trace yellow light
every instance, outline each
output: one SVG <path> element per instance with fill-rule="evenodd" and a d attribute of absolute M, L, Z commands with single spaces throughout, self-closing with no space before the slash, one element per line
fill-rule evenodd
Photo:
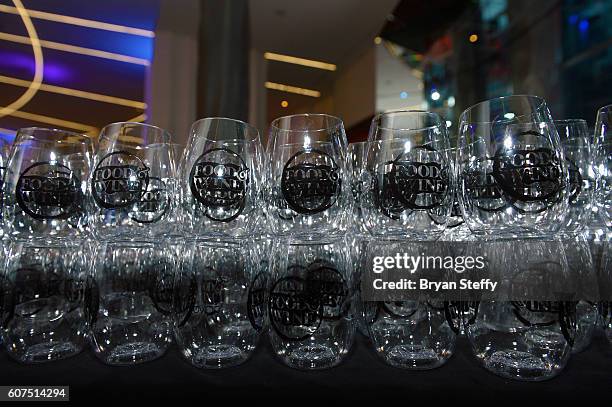
<path fill-rule="evenodd" d="M 91 28 L 129 34 L 151 38 L 155 38 L 155 33 L 151 31 L 147 30 L 96 21 L 51 13 L 33 10 L 28 10 L 30 17 L 38 19 Z M 0 12 L 11 14 L 19 14 L 18 8 L 5 5 L 0 5 Z"/>
<path fill-rule="evenodd" d="M 478 35 L 476 34 L 471 34 L 469 37 L 469 42 L 474 43 L 478 41 Z"/>
<path fill-rule="evenodd" d="M 285 100 L 284 99 L 281 103 L 281 107 L 286 108 L 288 107 L 288 102 Z"/>
<path fill-rule="evenodd" d="M 313 97 L 320 97 L 320 93 L 319 91 L 303 88 L 282 84 L 271 82 L 265 82 L 265 87 L 268 89 L 276 90 L 285 92 L 298 94 Z"/>
<path fill-rule="evenodd" d="M 143 110 L 147 108 L 147 103 L 142 102 L 100 94 L 51 85 L 45 84 L 41 84 L 39 90 L 59 94 L 108 103 L 131 107 Z M 0 83 L 4 83 L 22 87 L 29 87 L 30 81 L 0 75 Z"/>
<path fill-rule="evenodd" d="M 42 48 L 35 28 L 29 16 L 27 11 L 20 0 L 12 0 L 21 18 L 30 38 L 26 37 L 33 50 L 35 66 L 35 71 L 33 79 L 27 86 L 27 90 L 16 100 L 7 106 L 3 107 L 0 107 L 0 117 L 2 117 L 10 115 L 17 111 L 29 102 L 37 92 L 42 82 L 44 70 Z"/>
<path fill-rule="evenodd" d="M 378 45 L 382 43 L 382 38 L 378 36 L 374 38 L 374 42 L 377 46 Z"/>
<path fill-rule="evenodd" d="M 302 58 L 279 54 L 268 52 L 264 52 L 264 59 L 294 64 L 331 71 L 335 71 L 337 68 L 335 64 L 327 63 L 319 61 Z"/>
<path fill-rule="evenodd" d="M 138 123 L 146 121 L 148 117 L 146 114 L 146 112 L 128 120 L 126 121 L 131 122 L 138 122 Z"/>
<path fill-rule="evenodd" d="M 145 59 L 93 49 L 66 44 L 43 40 L 40 40 L 40 45 L 45 48 L 58 50 L 78 54 L 113 60 L 123 62 L 146 66 L 150 65 L 149 61 Z M 34 41 L 27 37 L 0 32 L 0 40 L 4 40 L 12 42 L 31 45 Z"/>
<path fill-rule="evenodd" d="M 88 133 L 94 133 L 98 130 L 94 127 L 79 123 L 56 118 L 46 116 L 22 111 L 16 111 L 11 114 L 12 116 L 25 119 L 56 126 L 69 128 L 81 131 Z"/>

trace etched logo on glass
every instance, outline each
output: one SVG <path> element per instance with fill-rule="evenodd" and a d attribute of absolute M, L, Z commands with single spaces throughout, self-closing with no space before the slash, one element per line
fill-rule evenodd
<path fill-rule="evenodd" d="M 78 211 L 82 203 L 82 193 L 80 187 L 80 180 L 76 177 L 71 169 L 61 164 L 46 162 L 40 162 L 30 166 L 22 173 L 18 181 L 15 192 L 16 201 L 23 211 L 33 218 L 41 220 L 48 219 L 67 219 Z"/>
<path fill-rule="evenodd" d="M 197 160 L 193 166 L 189 176 L 190 188 L 194 198 L 204 206 L 204 213 L 206 217 L 214 221 L 223 222 L 229 222 L 237 218 L 245 208 L 247 189 L 249 182 L 249 169 L 240 155 L 227 148 L 216 148 L 204 152 Z"/>
<path fill-rule="evenodd" d="M 339 168 L 332 157 L 323 151 L 314 149 L 300 151 L 291 157 L 286 163 L 283 170 L 281 182 L 281 192 L 290 209 L 298 213 L 307 215 L 314 214 L 327 210 L 335 204 L 341 191 L 341 184 Z"/>
<path fill-rule="evenodd" d="M 121 151 L 117 151 L 108 154 L 102 158 L 94 170 L 92 182 L 92 193 L 95 201 L 100 207 L 108 209 L 118 209 L 127 207 L 139 202 L 148 189 L 149 181 L 149 169 L 140 158 L 127 152 Z"/>

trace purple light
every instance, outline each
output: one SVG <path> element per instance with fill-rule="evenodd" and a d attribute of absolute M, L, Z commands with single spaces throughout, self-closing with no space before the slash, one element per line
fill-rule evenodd
<path fill-rule="evenodd" d="M 0 51 L 0 69 L 2 69 L 4 75 L 10 76 L 10 70 L 25 70 L 33 76 L 35 71 L 35 67 L 34 58 L 30 55 L 13 52 Z M 71 77 L 71 69 L 63 65 L 51 61 L 45 60 L 44 63 L 44 76 L 45 82 L 60 83 Z"/>

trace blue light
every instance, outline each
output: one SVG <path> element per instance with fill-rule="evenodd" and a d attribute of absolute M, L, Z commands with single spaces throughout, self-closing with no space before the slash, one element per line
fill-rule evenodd
<path fill-rule="evenodd" d="M 589 24 L 588 20 L 581 20 L 578 27 L 579 27 L 580 32 L 585 33 L 589 28 Z"/>
<path fill-rule="evenodd" d="M 568 20 L 570 24 L 576 24 L 578 20 L 578 16 L 574 14 L 573 14 L 569 16 Z"/>
<path fill-rule="evenodd" d="M 5 144 L 12 144 L 16 136 L 16 134 L 14 133 L 6 133 L 0 132 L 0 142 L 4 143 Z"/>
<path fill-rule="evenodd" d="M 402 91 L 400 94 L 400 99 L 407 99 L 408 97 L 408 93 L 406 91 Z"/>

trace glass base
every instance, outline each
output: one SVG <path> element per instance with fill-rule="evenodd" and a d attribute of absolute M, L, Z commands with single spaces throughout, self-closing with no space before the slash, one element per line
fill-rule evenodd
<path fill-rule="evenodd" d="M 392 366 L 404 369 L 423 370 L 427 370 L 434 369 L 443 365 L 447 361 L 450 354 L 445 357 L 439 354 L 435 350 L 419 345 L 397 345 L 388 351 L 383 357 L 387 363 Z"/>
<path fill-rule="evenodd" d="M 28 347 L 25 352 L 18 355 L 9 351 L 9 355 L 21 363 L 41 363 L 64 359 L 76 355 L 82 351 L 82 347 L 70 342 L 58 342 L 54 341 L 52 342 L 42 343 L 31 346 Z"/>
<path fill-rule="evenodd" d="M 295 349 L 285 356 L 284 360 L 289 366 L 297 369 L 312 370 L 330 368 L 340 363 L 340 357 L 336 354 L 332 348 L 324 345 L 305 345 Z"/>
<path fill-rule="evenodd" d="M 247 361 L 251 353 L 245 352 L 236 346 L 230 345 L 213 345 L 205 347 L 187 359 L 195 366 L 201 368 L 220 369 L 239 365 Z"/>
<path fill-rule="evenodd" d="M 130 343 L 119 345 L 113 349 L 106 355 L 98 354 L 98 355 L 103 361 L 105 363 L 112 365 L 129 365 L 142 363 L 154 360 L 162 356 L 165 352 L 167 348 L 160 348 L 156 343 L 142 342 L 133 342 L 135 343 Z"/>
<path fill-rule="evenodd" d="M 507 351 L 498 351 L 494 353 L 484 361 L 484 367 L 491 372 L 499 376 L 506 378 L 525 381 L 541 381 L 550 379 L 556 376 L 561 370 L 561 368 L 556 368 L 546 363 L 541 359 L 527 352 L 512 350 Z"/>

